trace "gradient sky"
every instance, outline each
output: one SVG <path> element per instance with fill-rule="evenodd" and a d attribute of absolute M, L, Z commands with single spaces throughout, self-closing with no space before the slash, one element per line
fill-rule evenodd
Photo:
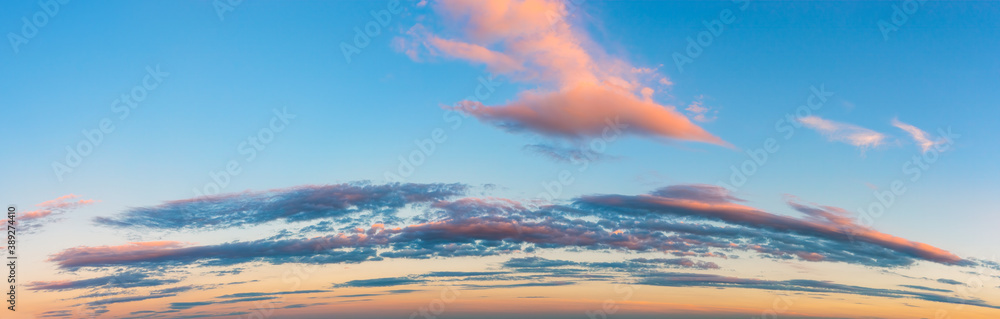
<path fill-rule="evenodd" d="M 0 161 L 0 199 L 19 210 L 18 310 L 10 318 L 144 317 L 325 318 L 331 314 L 361 318 L 485 318 L 513 316 L 547 318 L 778 317 L 993 318 L 1000 316 L 999 198 L 1000 94 L 1000 5 L 994 2 L 778 2 L 734 1 L 604 2 L 577 0 L 419 1 L 42 1 L 0 3 L 0 27 L 9 42 L 0 51 L 0 109 L 5 120 Z"/>

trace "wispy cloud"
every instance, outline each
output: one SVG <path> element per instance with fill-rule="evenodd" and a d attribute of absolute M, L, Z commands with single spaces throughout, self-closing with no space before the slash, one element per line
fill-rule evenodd
<path fill-rule="evenodd" d="M 928 133 L 912 125 L 900 121 L 896 118 L 893 118 L 891 122 L 892 125 L 905 131 L 910 135 L 920 148 L 922 152 L 926 152 L 936 145 L 946 142 L 942 139 L 932 140 Z"/>
<path fill-rule="evenodd" d="M 886 138 L 884 134 L 865 128 L 855 125 L 837 122 L 821 118 L 817 116 L 809 116 L 798 119 L 800 123 L 819 132 L 832 141 L 837 141 L 849 144 L 859 148 L 863 151 L 875 147 L 881 146 Z"/>
<path fill-rule="evenodd" d="M 572 163 L 584 163 L 588 162 L 609 160 L 619 158 L 607 154 L 594 151 L 588 145 L 576 147 L 552 144 L 532 144 L 524 146 L 524 150 L 542 155 L 554 161 Z"/>
<path fill-rule="evenodd" d="M 705 96 L 700 95 L 685 108 L 685 110 L 689 116 L 693 119 L 698 122 L 709 122 L 714 121 L 717 117 L 718 111 L 714 110 L 704 104 Z"/>
<path fill-rule="evenodd" d="M 51 222 L 60 215 L 78 208 L 96 203 L 98 201 L 87 199 L 78 199 L 80 195 L 70 194 L 49 200 L 35 205 L 38 209 L 18 214 L 16 221 L 20 227 L 20 231 L 31 232 L 42 227 L 47 223 Z M 0 222 L 0 226 L 6 226 L 9 220 L 5 219 Z"/>
<path fill-rule="evenodd" d="M 718 287 L 794 291 L 822 293 L 840 293 L 867 296 L 872 296 L 894 298 L 915 298 L 930 301 L 958 304 L 965 304 L 991 308 L 1000 309 L 1000 306 L 992 305 L 978 299 L 961 298 L 943 295 L 894 289 L 885 289 L 839 284 L 827 281 L 807 280 L 788 280 L 780 281 L 742 278 L 707 274 L 681 273 L 652 273 L 640 276 L 639 284 L 675 287 Z"/>
<path fill-rule="evenodd" d="M 462 194 L 467 190 L 468 186 L 457 184 L 393 184 L 373 185 L 364 181 L 346 184 L 315 186 L 311 185 L 258 192 L 248 192 L 208 196 L 167 202 L 158 206 L 135 208 L 113 217 L 98 217 L 93 220 L 98 224 L 119 227 L 141 227 L 161 229 L 184 229 L 188 228 L 219 229 L 282 220 L 291 222 L 350 216 L 356 213 L 365 213 L 387 218 L 396 210 L 411 204 L 427 203 Z"/>
<path fill-rule="evenodd" d="M 127 288 L 156 286 L 168 284 L 177 282 L 179 280 L 161 279 L 150 278 L 150 274 L 134 272 L 126 272 L 114 275 L 78 280 L 50 281 L 35 281 L 31 282 L 26 285 L 29 290 L 55 290 L 53 291 L 103 287 L 108 288 Z"/>
<path fill-rule="evenodd" d="M 942 278 L 941 278 L 937 280 L 937 282 L 952 285 L 964 285 L 962 282 L 950 279 Z"/>
<path fill-rule="evenodd" d="M 269 296 L 262 296 L 260 297 L 253 297 L 233 299 L 217 300 L 206 301 L 188 302 L 175 302 L 170 304 L 170 308 L 176 310 L 183 310 L 201 306 L 220 304 L 229 304 L 246 302 L 270 300 L 276 299 L 279 297 Z"/>
<path fill-rule="evenodd" d="M 384 287 L 419 284 L 425 282 L 426 280 L 403 277 L 391 277 L 387 278 L 363 279 L 350 281 L 333 286 L 335 287 Z"/>
<path fill-rule="evenodd" d="M 99 300 L 87 303 L 92 306 L 104 305 L 145 300 L 151 299 L 155 299 L 175 296 L 177 294 L 161 294 L 157 295 L 135 296 L 120 297 L 104 299 Z"/>

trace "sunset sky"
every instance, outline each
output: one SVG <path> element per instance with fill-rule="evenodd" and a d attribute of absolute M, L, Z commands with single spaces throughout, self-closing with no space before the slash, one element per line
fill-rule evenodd
<path fill-rule="evenodd" d="M 9 42 L 0 51 L 0 107 L 4 120 L 0 169 L 0 200 L 17 208 L 17 310 L 0 309 L 3 318 L 946 318 L 1000 318 L 1000 142 L 1000 4 L 995 2 L 875 1 L 844 2 L 499 0 L 493 1 L 86 1 L 44 0 L 0 3 L 0 27 Z"/>

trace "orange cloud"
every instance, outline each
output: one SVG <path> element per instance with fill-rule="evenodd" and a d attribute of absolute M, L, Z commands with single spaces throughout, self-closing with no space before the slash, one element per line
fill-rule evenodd
<path fill-rule="evenodd" d="M 677 112 L 650 101 L 641 100 L 625 92 L 598 85 L 582 84 L 565 91 L 553 93 L 543 93 L 529 92 L 523 93 L 518 101 L 501 107 L 486 107 L 478 102 L 464 101 L 458 109 L 473 115 L 483 121 L 513 130 L 528 129 L 550 135 L 572 137 L 605 135 L 618 130 L 644 135 L 659 136 L 724 145 L 727 143 L 699 127 Z"/>
<path fill-rule="evenodd" d="M 396 38 L 396 47 L 418 61 L 421 49 L 428 56 L 458 59 L 484 65 L 493 72 L 502 74 L 513 80 L 541 85 L 538 89 L 521 93 L 517 100 L 503 105 L 487 106 L 478 101 L 465 100 L 454 107 L 486 123 L 513 130 L 527 130 L 546 135 L 570 138 L 601 135 L 608 127 L 608 121 L 618 121 L 629 128 L 624 132 L 639 135 L 702 142 L 728 146 L 726 142 L 694 124 L 672 106 L 662 105 L 653 101 L 654 86 L 668 86 L 673 83 L 650 68 L 638 68 L 606 54 L 587 37 L 585 32 L 571 23 L 574 18 L 566 2 L 551 0 L 506 0 L 485 2 L 456 0 L 444 0 L 434 5 L 435 10 L 458 34 L 461 39 L 445 39 L 433 34 L 419 23 L 407 32 L 409 39 Z"/>

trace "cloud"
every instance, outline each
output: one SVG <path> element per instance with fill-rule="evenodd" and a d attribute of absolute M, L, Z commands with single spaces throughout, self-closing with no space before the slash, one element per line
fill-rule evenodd
<path fill-rule="evenodd" d="M 212 301 L 190 302 L 179 302 L 171 303 L 169 308 L 176 310 L 184 310 L 199 306 L 222 304 L 229 304 L 245 302 L 256 301 L 271 300 L 276 299 L 279 297 L 267 296 L 260 297 L 254 297 L 234 299 L 218 300 Z"/>
<path fill-rule="evenodd" d="M 743 200 L 731 195 L 728 190 L 714 185 L 700 184 L 686 184 L 684 185 L 673 185 L 661 188 L 650 193 L 653 195 L 666 198 L 683 199 L 701 202 L 710 203 L 742 202 Z"/>
<path fill-rule="evenodd" d="M 19 231 L 26 232 L 31 232 L 42 227 L 45 223 L 52 222 L 54 218 L 67 212 L 89 205 L 96 203 L 97 201 L 88 199 L 84 200 L 76 200 L 81 196 L 73 194 L 69 194 L 34 205 L 39 209 L 18 214 L 15 222 L 19 228 Z M 0 226 L 5 227 L 8 223 L 8 219 L 4 219 L 0 222 Z"/>
<path fill-rule="evenodd" d="M 858 147 L 863 151 L 870 148 L 881 146 L 886 138 L 884 134 L 865 128 L 850 124 L 836 122 L 824 119 L 817 116 L 807 116 L 799 119 L 799 122 L 806 126 L 819 132 L 832 141 L 836 141 L 843 142 Z"/>
<path fill-rule="evenodd" d="M 928 293 L 891 289 L 884 289 L 838 284 L 826 281 L 806 280 L 791 280 L 779 281 L 741 278 L 708 274 L 702 274 L 669 272 L 663 273 L 640 274 L 637 283 L 647 285 L 677 287 L 713 287 L 795 291 L 821 293 L 838 293 L 869 296 L 895 298 L 913 298 L 930 301 L 958 304 L 965 304 L 996 309 L 1000 309 L 1000 306 L 990 305 L 979 299 L 968 299 Z"/>
<path fill-rule="evenodd" d="M 318 293 L 331 292 L 328 290 L 298 290 L 296 291 L 267 292 L 253 292 L 241 293 L 229 294 L 216 297 L 225 299 L 230 298 L 245 298 L 249 297 L 270 296 L 284 295 L 303 294 L 313 294 Z"/>
<path fill-rule="evenodd" d="M 797 211 L 807 215 L 807 219 L 820 223 L 824 223 L 838 225 L 848 227 L 855 225 L 855 221 L 847 211 L 841 208 L 829 206 L 815 205 L 812 206 L 799 203 L 797 197 L 791 196 L 786 196 L 786 203 Z"/>
<path fill-rule="evenodd" d="M 100 306 L 104 305 L 120 303 L 137 301 L 162 298 L 175 296 L 175 294 L 160 294 L 158 295 L 134 296 L 121 297 L 105 299 L 95 301 L 88 303 L 88 305 L 95 306 Z"/>
<path fill-rule="evenodd" d="M 425 282 L 426 280 L 403 277 L 390 277 L 388 278 L 362 279 L 349 281 L 344 283 L 335 285 L 334 287 L 385 287 L 418 284 Z"/>
<path fill-rule="evenodd" d="M 422 291 L 423 290 L 407 289 L 393 289 L 395 290 L 390 290 L 386 291 L 387 293 L 394 294 L 402 294 L 416 292 Z"/>
<path fill-rule="evenodd" d="M 188 285 L 186 286 L 181 286 L 163 289 L 157 290 L 156 289 L 155 294 L 160 294 L 177 293 L 190 291 L 200 287 L 201 286 Z"/>
<path fill-rule="evenodd" d="M 717 117 L 718 111 L 705 106 L 704 101 L 705 97 L 703 95 L 698 97 L 693 101 L 684 109 L 687 111 L 688 116 L 698 122 L 709 122 L 714 121 Z"/>
<path fill-rule="evenodd" d="M 170 201 L 158 206 L 134 208 L 114 217 L 95 217 L 96 224 L 118 227 L 145 227 L 159 229 L 186 229 L 197 228 L 218 229 L 257 224 L 280 220 L 292 222 L 341 217 L 361 212 L 366 212 L 383 216 L 410 204 L 428 203 L 462 194 L 467 190 L 467 186 L 456 184 L 391 184 L 375 185 L 365 182 L 318 186 L 304 186 L 260 192 L 248 192 L 201 197 L 184 200 Z"/>
<path fill-rule="evenodd" d="M 367 240 L 356 234 L 349 236 L 340 234 L 303 240 L 262 240 L 246 242 L 235 242 L 215 245 L 191 246 L 177 242 L 164 241 L 152 242 L 134 242 L 118 246 L 77 247 L 64 250 L 51 256 L 48 261 L 55 262 L 63 269 L 76 269 L 82 267 L 100 267 L 118 265 L 142 266 L 147 265 L 174 265 L 199 261 L 207 262 L 203 265 L 227 265 L 252 261 L 267 261 L 278 264 L 288 262 L 317 263 L 345 263 L 366 261 L 375 257 L 375 250 L 358 249 L 347 251 L 335 251 L 336 248 L 355 246 L 364 247 Z"/>
<path fill-rule="evenodd" d="M 720 269 L 718 265 L 712 262 L 698 261 L 685 258 L 639 258 L 618 262 L 579 262 L 563 260 L 553 260 L 540 257 L 526 257 L 522 258 L 513 258 L 502 264 L 506 268 L 511 268 L 515 269 L 519 272 L 552 272 L 557 269 L 585 272 L 590 269 L 604 268 L 605 269 L 612 269 L 629 272 L 644 271 L 661 268 L 683 268 L 706 269 Z M 583 267 L 581 268 L 564 268 L 568 267 Z"/>
<path fill-rule="evenodd" d="M 944 143 L 946 140 L 940 139 L 932 141 L 929 134 L 922 130 L 914 126 L 900 121 L 896 118 L 893 118 L 891 122 L 892 125 L 905 131 L 909 134 L 921 149 L 922 152 L 927 152 L 932 147 Z"/>
<path fill-rule="evenodd" d="M 108 288 L 122 288 L 145 287 L 156 286 L 175 283 L 179 280 L 155 279 L 149 278 L 149 274 L 134 272 L 126 272 L 119 274 L 80 280 L 48 281 L 37 281 L 31 282 L 26 285 L 29 290 L 56 291 L 103 287 Z"/>
<path fill-rule="evenodd" d="M 380 296 L 383 294 L 353 294 L 349 295 L 342 295 L 336 296 L 339 298 L 354 298 L 367 297 Z"/>
<path fill-rule="evenodd" d="M 292 304 L 281 307 L 282 309 L 286 309 L 303 308 L 317 306 L 323 305 L 327 305 L 329 303 L 313 303 L 309 304 Z"/>
<path fill-rule="evenodd" d="M 490 271 L 471 272 L 465 271 L 435 271 L 437 272 L 432 272 L 422 275 L 425 277 L 459 277 L 482 276 L 488 276 L 508 274 L 510 272 Z"/>
<path fill-rule="evenodd" d="M 548 268 L 574 265 L 578 264 L 575 262 L 563 260 L 554 260 L 538 257 L 527 257 L 523 258 L 514 258 L 509 260 L 503 264 L 504 267 L 515 268 Z"/>
<path fill-rule="evenodd" d="M 663 137 L 729 146 L 726 142 L 702 129 L 677 112 L 651 101 L 640 100 L 626 92 L 592 84 L 581 84 L 560 92 L 523 92 L 518 100 L 504 106 L 488 107 L 477 101 L 462 101 L 456 109 L 470 114 L 487 123 L 515 132 L 526 130 L 534 131 L 542 134 L 573 139 L 582 139 L 588 137 L 615 136 L 621 132 L 647 136 Z"/>
<path fill-rule="evenodd" d="M 756 257 L 807 262 L 835 262 L 878 267 L 903 267 L 922 260 L 948 265 L 967 265 L 980 261 L 963 259 L 941 248 L 887 234 L 860 225 L 850 213 L 837 207 L 806 202 L 794 196 L 786 195 L 787 210 L 800 216 L 781 215 L 748 206 L 745 201 L 716 185 L 671 185 L 638 195 L 602 194 L 582 196 L 566 202 L 544 203 L 489 197 L 467 197 L 430 200 L 391 222 L 365 224 L 352 216 L 369 213 L 363 210 L 352 211 L 333 223 L 306 233 L 293 232 L 285 237 L 202 245 L 176 241 L 133 242 L 120 245 L 72 247 L 51 255 L 48 260 L 65 270 L 117 271 L 123 279 L 115 287 L 110 276 L 64 281 L 29 282 L 27 289 L 49 291 L 92 288 L 151 287 L 178 281 L 152 277 L 152 270 L 187 268 L 231 266 L 243 263 L 268 264 L 299 263 L 317 264 L 374 261 L 390 258 L 438 258 L 447 261 L 450 257 L 515 255 L 494 268 L 477 271 L 440 270 L 406 276 L 350 280 L 332 285 L 338 288 L 365 288 L 448 285 L 477 289 L 566 286 L 588 281 L 620 282 L 633 281 L 641 284 L 780 290 L 825 293 L 843 293 L 894 298 L 908 298 L 994 307 L 977 299 L 962 299 L 941 295 L 949 290 L 906 285 L 889 289 L 869 288 L 806 280 L 768 281 L 702 274 L 684 274 L 664 272 L 679 269 L 713 272 L 731 267 L 727 260 L 747 252 Z M 170 310 L 183 310 L 206 305 L 274 299 L 281 295 L 326 293 L 330 290 L 306 290 L 279 292 L 250 292 L 221 295 L 213 299 L 171 303 Z M 639 255 L 621 260 L 587 261 L 562 260 L 539 257 L 550 252 L 587 251 L 621 251 Z M 225 213 L 236 202 L 249 207 L 273 197 L 262 197 L 251 200 L 238 196 L 222 196 L 213 201 Z M 294 202 L 301 207 L 314 207 L 330 202 L 328 198 L 308 196 Z M 147 296 L 166 296 L 196 288 L 186 286 L 152 290 Z M 98 300 L 96 305 L 142 300 L 146 295 L 130 299 L 113 298 Z M 368 201 L 370 207 L 387 207 L 395 205 Z M 410 289 L 398 289 L 375 294 L 414 292 Z M 379 199 L 398 204 L 396 195 Z M 88 298 L 105 298 L 111 294 L 90 294 Z M 352 298 L 370 297 L 365 294 L 347 294 Z M 403 214 L 391 209 L 390 215 Z M 982 265 L 996 266 L 983 260 Z"/>
<path fill-rule="evenodd" d="M 728 258 L 736 251 L 753 252 L 768 258 L 793 259 L 815 262 L 838 262 L 883 267 L 908 266 L 918 259 L 951 265 L 965 265 L 971 262 L 940 248 L 890 235 L 860 225 L 844 210 L 836 207 L 803 203 L 793 196 L 785 197 L 791 208 L 806 215 L 800 218 L 769 213 L 746 205 L 723 188 L 710 185 L 673 185 L 640 195 L 599 194 L 580 197 L 567 204 L 535 204 L 500 198 L 463 198 L 437 201 L 417 208 L 422 213 L 390 224 L 378 223 L 359 225 L 362 221 L 345 217 L 342 231 L 330 230 L 314 237 L 291 233 L 283 237 L 205 245 L 171 241 L 137 242 L 114 246 L 74 247 L 53 254 L 47 259 L 63 269 L 94 268 L 125 266 L 139 270 L 178 265 L 226 266 L 249 262 L 280 263 L 351 263 L 388 258 L 415 258 L 485 256 L 561 248 L 602 250 L 609 249 L 642 252 L 659 252 L 683 258 L 634 260 L 619 267 L 643 268 L 653 260 L 667 266 L 713 269 L 720 267 L 715 263 L 686 259 L 690 257 Z M 216 205 L 226 213 L 231 200 L 246 206 L 263 205 L 238 196 L 215 198 Z M 312 201 L 322 204 L 330 202 L 324 197 L 308 197 L 295 203 L 303 207 L 313 207 Z M 388 206 L 372 202 L 371 206 Z"/>
<path fill-rule="evenodd" d="M 597 209 L 604 209 L 619 213 L 650 215 L 669 215 L 719 221 L 744 226 L 778 232 L 789 233 L 825 239 L 844 244 L 852 244 L 856 241 L 867 243 L 913 257 L 946 264 L 965 264 L 969 262 L 949 252 L 923 243 L 916 242 L 879 232 L 844 219 L 842 210 L 825 208 L 826 217 L 802 219 L 768 213 L 754 208 L 731 202 L 710 202 L 690 199 L 693 195 L 677 196 L 669 193 L 655 192 L 650 195 L 627 196 L 623 195 L 603 195 L 585 196 L 577 200 L 577 203 Z M 820 260 L 825 259 L 823 255 L 806 252 L 797 253 L 800 258 Z M 702 191 L 709 197 L 718 197 L 718 193 L 726 190 L 719 187 L 714 192 Z M 789 203 L 802 211 L 804 206 L 796 203 Z"/>
<path fill-rule="evenodd" d="M 963 283 L 959 281 L 953 280 L 951 279 L 941 278 L 936 280 L 938 281 L 936 282 L 952 285 L 963 285 Z"/>
<path fill-rule="evenodd" d="M 465 285 L 464 288 L 469 289 L 485 289 L 508 288 L 538 287 L 552 287 L 572 285 L 576 284 L 575 282 L 563 281 L 556 281 L 552 282 L 530 282 L 526 283 L 506 284 L 475 285 Z"/>
<path fill-rule="evenodd" d="M 68 310 L 56 310 L 54 311 L 48 311 L 41 313 L 39 317 L 45 318 L 66 317 L 73 316 L 72 311 Z"/>
<path fill-rule="evenodd" d="M 630 260 L 639 263 L 644 263 L 674 266 L 678 266 L 686 268 L 711 269 L 718 269 L 720 268 L 715 262 L 696 261 L 686 258 L 673 258 L 669 259 L 665 258 L 653 258 L 655 259 L 638 258 Z"/>
<path fill-rule="evenodd" d="M 210 314 L 212 313 L 206 314 L 201 314 L 182 316 L 172 317 L 178 319 L 189 319 L 200 318 L 217 317 L 236 316 L 240 316 L 250 314 L 250 312 L 244 311 L 237 311 L 233 312 L 225 313 Z M 168 312 L 160 312 L 163 313 L 170 313 Z"/>
<path fill-rule="evenodd" d="M 905 287 L 915 289 L 937 292 L 943 292 L 947 293 L 949 292 L 953 292 L 952 290 L 942 289 L 932 288 L 923 286 L 915 285 L 900 285 L 901 287 Z"/>
<path fill-rule="evenodd" d="M 612 159 L 618 158 L 602 152 L 594 151 L 592 146 L 586 144 L 571 146 L 567 146 L 551 144 L 531 144 L 524 146 L 525 150 L 539 154 L 558 162 L 573 163 L 590 162 L 607 160 Z"/>
<path fill-rule="evenodd" d="M 453 108 L 475 117 L 481 121 L 513 132 L 528 131 L 548 136 L 571 139 L 600 136 L 610 129 L 641 136 L 701 142 L 729 146 L 726 142 L 694 124 L 672 106 L 662 105 L 652 100 L 656 85 L 671 85 L 670 81 L 649 68 L 638 68 L 607 54 L 588 38 L 583 28 L 575 26 L 572 4 L 554 0 L 503 0 L 485 4 L 454 0 L 443 0 L 434 5 L 434 11 L 455 39 L 446 39 L 434 33 L 421 23 L 407 30 L 405 37 L 394 39 L 394 47 L 417 61 L 437 57 L 462 60 L 485 66 L 490 72 L 504 75 L 511 80 L 538 85 L 536 89 L 521 92 L 516 100 L 502 105 L 486 106 L 477 99 L 460 101 Z M 491 93 L 496 87 L 489 87 Z"/>

